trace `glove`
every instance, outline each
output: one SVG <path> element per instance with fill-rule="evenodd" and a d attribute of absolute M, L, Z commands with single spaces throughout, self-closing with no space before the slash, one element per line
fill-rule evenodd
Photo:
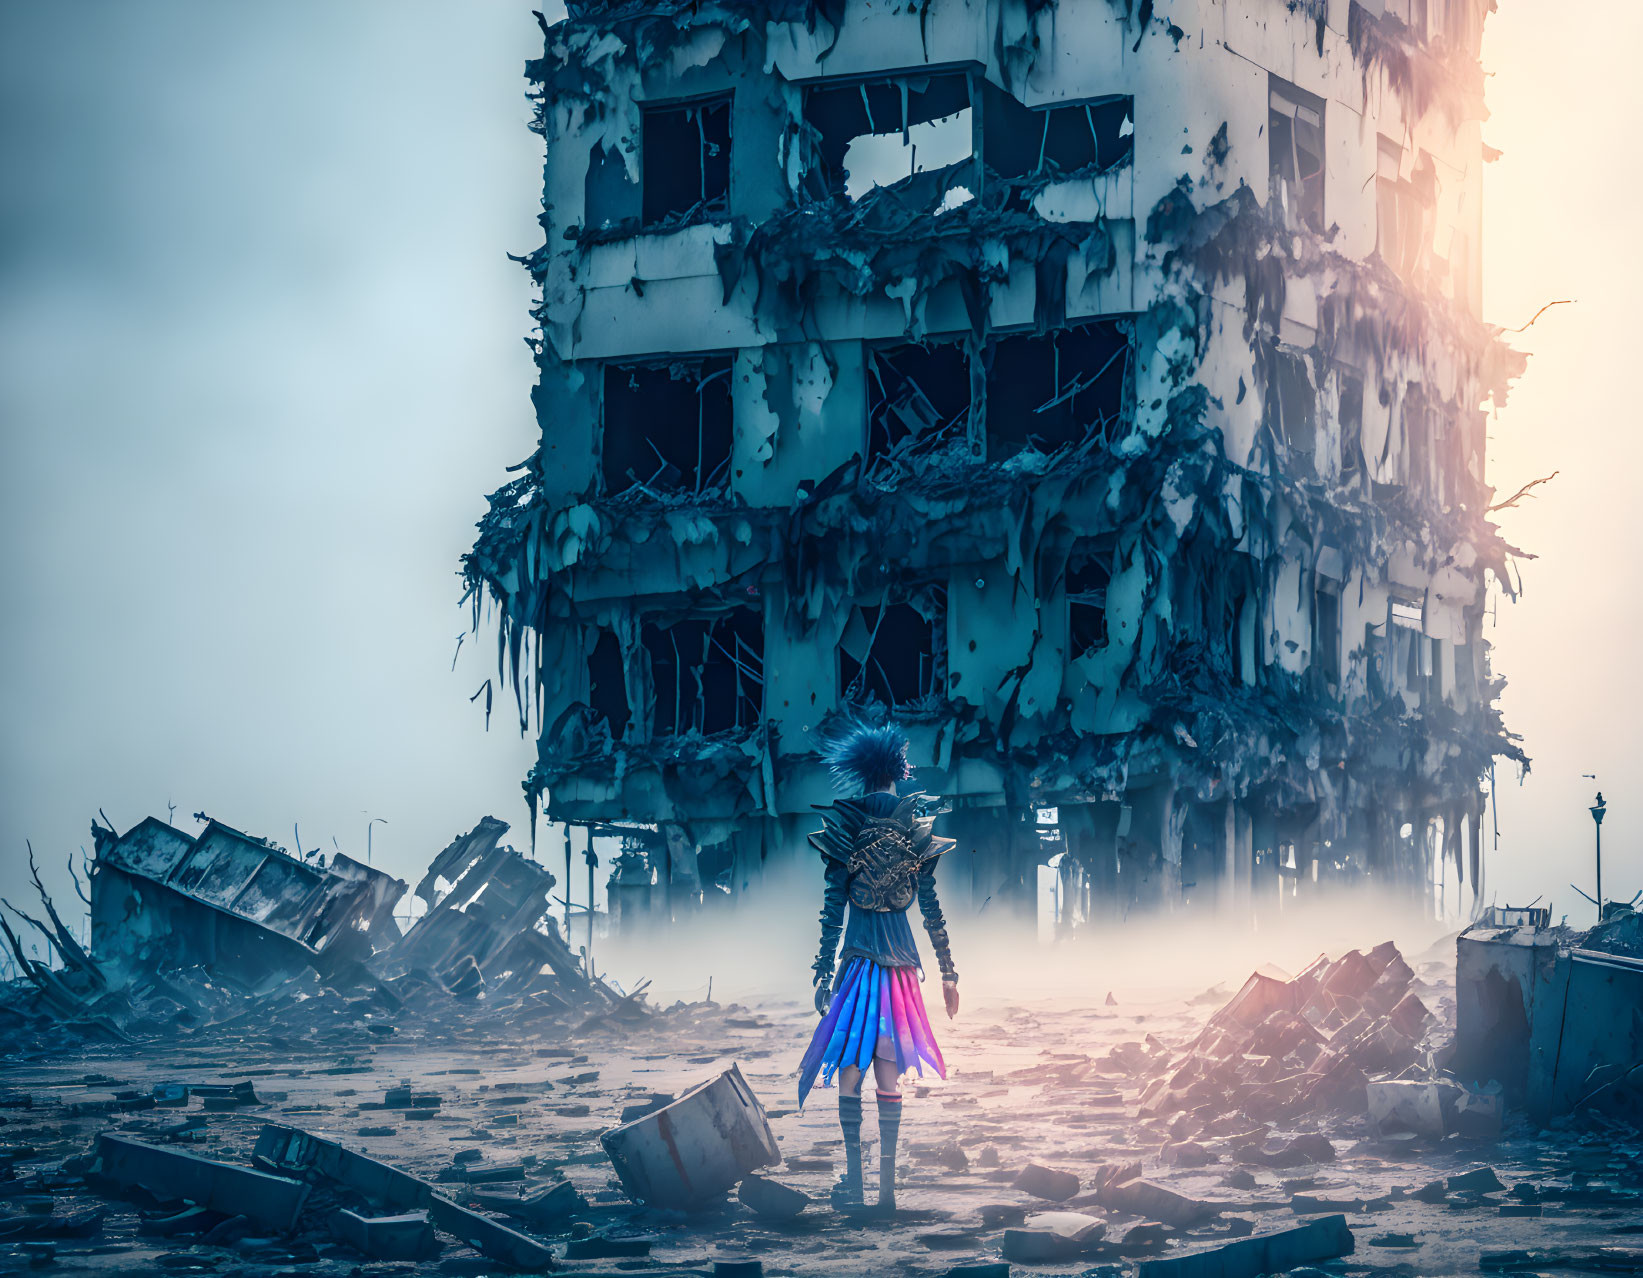
<path fill-rule="evenodd" d="M 825 1016 L 829 1008 L 831 999 L 831 988 L 829 982 L 819 982 L 815 988 L 814 1005 L 819 1016 Z"/>

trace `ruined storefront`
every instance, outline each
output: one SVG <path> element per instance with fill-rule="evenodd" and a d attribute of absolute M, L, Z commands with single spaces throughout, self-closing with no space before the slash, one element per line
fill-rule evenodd
<path fill-rule="evenodd" d="M 1487 578 L 1510 585 L 1484 473 L 1485 416 L 1520 364 L 1480 318 L 1481 0 L 1412 9 L 1388 4 L 984 0 L 573 3 L 528 69 L 547 146 L 542 247 L 525 260 L 539 282 L 540 449 L 496 495 L 465 568 L 476 613 L 493 603 L 521 725 L 540 737 L 527 792 L 560 821 L 656 827 L 700 860 L 703 890 L 741 892 L 798 852 L 811 807 L 831 793 L 816 745 L 841 716 L 892 713 L 911 732 L 920 785 L 942 799 L 955 897 L 1026 915 L 1053 880 L 1059 926 L 1160 908 L 1272 909 L 1325 883 L 1370 880 L 1423 904 L 1444 857 L 1474 889 L 1482 872 L 1482 778 L 1518 749 L 1500 721 L 1482 628 Z"/>

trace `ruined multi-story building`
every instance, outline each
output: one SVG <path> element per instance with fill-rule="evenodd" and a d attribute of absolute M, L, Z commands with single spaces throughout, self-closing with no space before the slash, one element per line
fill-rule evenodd
<path fill-rule="evenodd" d="M 1477 884 L 1484 776 L 1516 747 L 1500 723 L 1482 630 L 1488 574 L 1504 581 L 1509 553 L 1488 518 L 1484 406 L 1501 398 L 1518 360 L 1480 320 L 1481 27 L 1492 0 L 573 0 L 529 71 L 547 141 L 542 247 L 525 260 L 540 282 L 540 449 L 493 499 L 465 572 L 475 600 L 497 604 L 503 668 L 541 745 L 526 790 L 560 821 L 655 827 L 708 885 L 749 891 L 773 865 L 803 858 L 801 832 L 831 791 L 816 746 L 841 715 L 891 713 L 910 731 L 919 784 L 942 801 L 950 896 L 997 913 L 1028 910 L 1053 865 L 1065 924 L 1142 909 L 1275 904 L 1326 880 L 1369 879 L 1427 901 L 1440 856 Z"/>

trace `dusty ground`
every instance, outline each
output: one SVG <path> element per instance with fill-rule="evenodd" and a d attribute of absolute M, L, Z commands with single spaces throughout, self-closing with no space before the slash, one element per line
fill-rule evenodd
<path fill-rule="evenodd" d="M 794 1068 L 815 1014 L 795 1003 L 750 1007 L 695 1005 L 634 1028 L 596 1028 L 577 1038 L 416 1028 L 407 1010 L 392 1035 L 361 1020 L 287 1035 L 263 1025 L 185 1045 L 88 1049 L 75 1059 L 9 1060 L 3 1071 L 10 1107 L 0 1109 L 0 1146 L 16 1177 L 0 1181 L 0 1218 L 106 1208 L 100 1229 L 89 1237 L 56 1239 L 48 1272 L 66 1275 L 174 1272 L 398 1275 L 495 1272 L 497 1267 L 458 1245 L 419 1265 L 373 1263 L 317 1232 L 282 1242 L 245 1240 L 227 1248 L 138 1234 L 141 1205 L 97 1196 L 60 1168 L 105 1129 L 150 1136 L 191 1116 L 204 1119 L 204 1142 L 179 1146 L 207 1156 L 243 1162 L 264 1120 L 298 1125 L 433 1179 L 465 1150 L 476 1166 L 526 1161 L 525 1189 L 568 1178 L 591 1203 L 583 1218 L 608 1235 L 652 1238 L 649 1260 L 570 1262 L 568 1272 L 712 1272 L 714 1261 L 759 1258 L 768 1274 L 943 1274 L 955 1265 L 999 1259 L 1004 1227 L 1045 1206 L 1009 1184 L 1029 1160 L 1089 1177 L 1096 1164 L 1143 1159 L 1147 1177 L 1225 1207 L 1219 1221 L 1169 1237 L 1166 1253 L 1245 1231 L 1265 1232 L 1305 1221 L 1294 1195 L 1367 1203 L 1346 1213 L 1358 1245 L 1353 1257 L 1319 1266 L 1325 1273 L 1476 1274 L 1483 1251 L 1643 1245 L 1643 1163 L 1636 1138 L 1611 1129 L 1571 1127 L 1541 1139 L 1510 1124 L 1503 1142 L 1373 1140 L 1361 1118 L 1333 1119 L 1291 1128 L 1326 1132 L 1338 1153 L 1334 1162 L 1277 1171 L 1232 1162 L 1227 1141 L 1198 1137 L 1217 1161 L 1195 1169 L 1160 1164 L 1161 1134 L 1135 1117 L 1141 1080 L 1118 1064 L 1150 1035 L 1171 1046 L 1186 1041 L 1214 1008 L 1213 1000 L 1106 1006 L 1100 991 L 1084 1007 L 1065 1001 L 967 1007 L 959 1021 L 940 1028 L 951 1076 L 910 1085 L 903 1139 L 905 1175 L 898 1220 L 863 1224 L 838 1218 L 824 1204 L 838 1149 L 833 1091 L 815 1092 L 803 1114 L 796 1109 Z M 792 1226 L 770 1227 L 734 1201 L 692 1218 L 636 1208 L 619 1190 L 597 1140 L 625 1105 L 701 1081 L 734 1061 L 766 1104 L 787 1162 L 768 1173 L 819 1198 Z M 115 1093 L 165 1082 L 231 1081 L 252 1078 L 262 1104 L 228 1113 L 165 1109 L 118 1113 Z M 1407 1195 L 1430 1181 L 1483 1166 L 1494 1168 L 1506 1190 L 1425 1203 Z M 422 1119 L 379 1107 L 386 1089 L 402 1082 L 439 1094 L 441 1105 Z M 1013 1267 L 1015 1273 L 1119 1273 L 1135 1263 L 1115 1250 L 1063 1264 Z M 1433 1010 L 1446 1007 L 1439 967 L 1420 969 Z M 1109 1244 L 1141 1220 L 1086 1208 L 1107 1221 Z M 29 1261 L 16 1243 L 0 1242 L 0 1270 Z M 863 1134 L 876 1133 L 871 1099 Z"/>

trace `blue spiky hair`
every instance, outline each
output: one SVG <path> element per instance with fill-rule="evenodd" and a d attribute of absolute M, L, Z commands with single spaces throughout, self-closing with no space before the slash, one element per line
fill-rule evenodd
<path fill-rule="evenodd" d="M 824 745 L 823 756 L 839 789 L 878 790 L 908 778 L 913 773 L 906 756 L 908 745 L 907 737 L 892 724 L 853 724 Z"/>

